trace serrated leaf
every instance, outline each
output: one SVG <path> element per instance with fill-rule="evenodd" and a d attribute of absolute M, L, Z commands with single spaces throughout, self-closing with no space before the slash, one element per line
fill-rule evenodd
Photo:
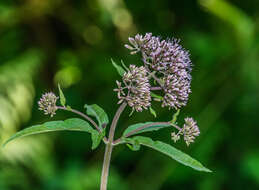
<path fill-rule="evenodd" d="M 105 135 L 105 130 L 102 131 L 102 133 L 99 133 L 99 132 L 95 130 L 95 132 L 93 132 L 91 137 L 92 139 L 92 150 L 96 149 L 99 145 Z"/>
<path fill-rule="evenodd" d="M 35 134 L 50 132 L 59 131 L 67 131 L 65 130 L 72 131 L 80 131 L 84 132 L 93 133 L 91 134 L 98 132 L 90 126 L 90 124 L 84 120 L 76 118 L 72 118 L 64 121 L 52 121 L 44 123 L 39 125 L 35 125 L 24 129 L 16 133 L 7 140 L 3 145 L 4 146 L 11 141 L 18 138 L 27 136 Z"/>
<path fill-rule="evenodd" d="M 102 125 L 107 125 L 109 123 L 109 119 L 107 114 L 106 113 L 102 108 L 95 104 L 91 105 L 89 105 L 85 104 L 86 112 L 88 115 L 93 116 L 97 119 L 98 122 L 100 127 L 104 126 Z"/>
<path fill-rule="evenodd" d="M 59 92 L 60 102 L 62 106 L 65 106 L 66 102 L 66 99 L 59 84 L 58 85 Z"/>
<path fill-rule="evenodd" d="M 133 135 L 134 135 L 145 132 L 152 131 L 156 131 L 163 128 L 172 126 L 169 124 L 162 124 L 157 122 L 157 123 L 158 124 L 154 125 L 156 123 L 152 122 L 147 122 L 145 123 L 139 123 L 131 125 L 124 131 L 123 135 L 124 137 L 130 134 Z M 138 129 L 139 129 L 141 130 L 138 131 L 134 131 Z M 146 127 L 143 129 L 141 128 Z"/>
<path fill-rule="evenodd" d="M 150 105 L 149 109 L 150 113 L 156 118 L 157 116 L 156 112 Z"/>
<path fill-rule="evenodd" d="M 182 164 L 190 167 L 196 170 L 206 172 L 211 172 L 211 170 L 210 170 L 205 167 L 199 162 L 188 155 L 170 145 L 160 141 L 154 141 L 150 138 L 146 137 L 139 136 L 132 138 L 133 141 L 137 141 L 140 144 L 149 147 L 162 153 L 168 156 Z"/>
<path fill-rule="evenodd" d="M 112 64 L 116 69 L 120 76 L 123 76 L 126 71 L 123 69 L 124 68 L 114 62 L 112 58 L 111 60 Z"/>

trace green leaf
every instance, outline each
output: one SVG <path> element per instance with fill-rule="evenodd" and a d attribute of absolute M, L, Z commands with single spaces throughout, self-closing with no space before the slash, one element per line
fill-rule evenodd
<path fill-rule="evenodd" d="M 175 124 L 177 120 L 177 118 L 180 112 L 180 109 L 177 109 L 176 113 L 174 113 L 173 118 L 171 121 L 172 124 Z"/>
<path fill-rule="evenodd" d="M 132 144 L 133 145 L 129 144 L 126 144 L 130 150 L 131 149 L 133 151 L 138 151 L 140 148 L 140 144 L 136 143 Z"/>
<path fill-rule="evenodd" d="M 116 69 L 120 76 L 123 76 L 126 71 L 120 66 L 113 61 L 113 59 L 111 59 L 112 64 Z"/>
<path fill-rule="evenodd" d="M 59 84 L 58 83 L 59 94 L 60 98 L 60 102 L 62 106 L 65 106 L 66 102 L 66 100 L 61 88 Z"/>
<path fill-rule="evenodd" d="M 140 145 L 138 141 L 136 140 L 134 140 L 130 138 L 124 138 L 121 140 L 125 143 L 128 143 L 126 144 L 129 148 L 130 149 L 133 151 L 138 151 L 140 149 Z"/>
<path fill-rule="evenodd" d="M 149 109 L 150 113 L 156 118 L 157 116 L 156 112 L 150 105 Z"/>
<path fill-rule="evenodd" d="M 151 97 L 155 98 L 154 99 L 154 100 L 159 101 L 163 101 L 163 97 L 152 92 L 151 93 Z"/>
<path fill-rule="evenodd" d="M 91 127 L 89 123 L 84 120 L 76 118 L 72 118 L 64 121 L 52 121 L 44 123 L 45 124 L 36 125 L 26 128 L 16 133 L 7 140 L 3 145 L 4 146 L 11 141 L 18 138 L 26 136 L 31 135 L 42 133 L 58 131 L 77 131 L 88 132 L 94 134 L 97 132 L 98 133 L 96 130 Z"/>
<path fill-rule="evenodd" d="M 91 105 L 89 105 L 85 104 L 86 112 L 88 115 L 93 116 L 97 119 L 98 122 L 100 127 L 103 127 L 103 125 L 107 125 L 109 123 L 109 119 L 107 114 L 106 113 L 102 108 L 95 104 Z"/>
<path fill-rule="evenodd" d="M 132 116 L 135 110 L 132 108 L 130 113 L 129 116 L 130 118 Z"/>
<path fill-rule="evenodd" d="M 152 131 L 156 131 L 163 128 L 172 126 L 169 124 L 162 124 L 157 122 L 157 125 L 152 125 L 156 123 L 152 122 L 147 122 L 145 123 L 139 123 L 131 125 L 124 131 L 123 135 L 124 137 L 130 134 L 133 135 L 145 132 Z M 140 129 L 140 130 L 135 132 L 133 131 L 137 130 Z M 145 127 L 143 130 L 142 127 Z"/>
<path fill-rule="evenodd" d="M 125 64 L 123 60 L 121 60 L 121 63 L 125 70 L 128 71 L 129 71 L 129 69 Z"/>
<path fill-rule="evenodd" d="M 105 135 L 105 130 L 104 130 L 100 133 L 97 131 L 95 129 L 93 133 L 92 131 L 92 137 L 91 135 L 92 141 L 92 148 L 93 150 L 97 148 Z"/>
<path fill-rule="evenodd" d="M 136 141 L 140 144 L 151 148 L 165 154 L 166 155 L 177 161 L 182 164 L 190 167 L 196 170 L 206 172 L 211 172 L 211 170 L 210 170 L 205 167 L 199 162 L 188 155 L 184 153 L 170 145 L 162 142 L 160 141 L 154 141 L 150 138 L 146 137 L 138 136 L 131 139 L 134 141 Z"/>
<path fill-rule="evenodd" d="M 69 106 L 67 105 L 66 107 L 68 111 L 72 111 L 72 110 L 71 106 Z"/>

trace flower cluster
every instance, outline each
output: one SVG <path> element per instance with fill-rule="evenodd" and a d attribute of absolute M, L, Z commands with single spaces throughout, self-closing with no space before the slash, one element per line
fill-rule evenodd
<path fill-rule="evenodd" d="M 188 145 L 193 142 L 194 142 L 196 136 L 199 136 L 200 132 L 198 127 L 196 121 L 193 120 L 193 118 L 185 118 L 185 123 L 182 129 L 182 134 L 184 135 L 184 139 L 187 145 Z"/>
<path fill-rule="evenodd" d="M 189 80 L 185 79 L 180 77 L 180 78 L 175 75 L 167 75 L 165 79 L 164 80 L 164 91 L 165 93 L 162 104 L 162 107 L 168 106 L 176 109 L 185 106 L 188 100 L 189 93 L 191 92 L 190 88 L 190 84 Z"/>
<path fill-rule="evenodd" d="M 39 110 L 43 110 L 46 115 L 48 114 L 52 117 L 54 116 L 57 109 L 58 109 L 56 105 L 56 100 L 57 102 L 58 98 L 54 93 L 50 92 L 48 93 L 43 94 L 39 101 L 38 102 Z"/>
<path fill-rule="evenodd" d="M 144 63 L 149 65 L 154 70 L 166 74 L 171 74 L 173 73 L 180 76 L 190 78 L 191 65 L 191 61 L 189 57 L 189 52 L 187 51 L 179 44 L 180 40 L 176 39 L 168 40 L 162 40 L 158 37 L 152 36 L 152 33 L 148 33 L 144 36 L 138 34 L 133 38 L 129 38 L 130 45 L 126 45 L 124 46 L 131 50 L 133 54 L 141 51 L 143 58 Z"/>
<path fill-rule="evenodd" d="M 118 88 L 113 91 L 118 91 L 119 104 L 123 102 L 125 100 L 131 108 L 132 106 L 133 110 L 135 110 L 139 112 L 140 112 L 144 109 L 147 109 L 151 104 L 150 86 L 149 81 L 147 74 L 147 70 L 142 66 L 141 67 L 137 67 L 134 65 L 130 65 L 129 70 L 129 71 L 124 73 L 123 78 L 122 78 L 124 86 L 122 86 L 122 82 L 116 81 Z"/>
<path fill-rule="evenodd" d="M 164 93 L 164 100 L 161 106 L 167 106 L 170 108 L 174 108 L 178 109 L 187 104 L 188 98 L 191 91 L 190 89 L 191 77 L 191 61 L 189 57 L 189 53 L 179 44 L 179 40 L 175 39 L 169 40 L 162 40 L 158 37 L 154 36 L 150 33 L 148 33 L 143 36 L 138 34 L 133 38 L 129 38 L 130 45 L 125 45 L 125 47 L 131 50 L 131 54 L 134 54 L 138 52 L 142 52 L 142 59 L 145 66 L 150 72 L 155 72 L 156 78 L 155 76 L 156 81 L 160 84 Z"/>
<path fill-rule="evenodd" d="M 175 142 L 179 140 L 180 139 L 180 135 L 183 135 L 184 139 L 184 140 L 189 147 L 190 143 L 193 143 L 195 139 L 195 137 L 199 136 L 200 132 L 198 127 L 196 121 L 192 120 L 194 119 L 192 118 L 187 117 L 186 119 L 185 117 L 185 123 L 180 131 L 176 134 L 175 132 L 171 133 L 171 137 Z"/>
<path fill-rule="evenodd" d="M 126 44 L 125 47 L 130 50 L 131 54 L 141 53 L 143 64 L 143 66 L 137 67 L 131 64 L 129 71 L 123 75 L 123 80 L 124 86 L 123 88 L 122 83 L 117 81 L 118 89 L 114 90 L 118 92 L 119 103 L 125 100 L 127 101 L 129 106 L 133 107 L 134 110 L 141 111 L 145 108 L 151 106 L 151 97 L 150 95 L 152 90 L 160 90 L 159 95 L 153 93 L 154 100 L 159 100 L 163 104 L 160 106 L 171 108 L 178 110 L 186 105 L 188 101 L 189 95 L 191 92 L 191 84 L 192 76 L 191 78 L 192 64 L 190 58 L 189 52 L 187 51 L 179 44 L 180 40 L 176 39 L 171 39 L 163 40 L 159 37 L 153 36 L 152 33 L 148 33 L 144 35 L 137 34 L 135 37 L 130 37 L 129 40 L 130 44 Z M 171 137 L 175 142 L 179 140 L 181 135 L 182 135 L 187 145 L 195 141 L 195 137 L 199 135 L 199 129 L 195 121 L 191 118 L 185 118 L 185 123 L 182 128 L 178 127 L 175 128 L 179 129 L 178 133 L 172 132 Z"/>

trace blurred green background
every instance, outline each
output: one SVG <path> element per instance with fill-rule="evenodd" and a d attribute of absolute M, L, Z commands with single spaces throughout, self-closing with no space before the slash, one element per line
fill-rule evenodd
<path fill-rule="evenodd" d="M 129 51 L 123 47 L 128 37 L 140 33 L 151 32 L 164 38 L 179 37 L 183 46 L 190 51 L 194 66 L 193 73 L 192 92 L 188 105 L 182 111 L 179 121 L 181 124 L 185 116 L 193 116 L 198 122 L 201 132 L 196 142 L 187 148 L 183 142 L 175 144 L 175 146 L 199 160 L 214 172 L 210 174 L 197 172 L 178 163 L 159 153 L 143 147 L 137 152 L 132 152 L 125 146 L 120 146 L 114 150 L 108 189 L 117 190 L 157 190 L 186 189 L 213 190 L 236 189 L 259 189 L 259 130 L 258 125 L 259 87 L 258 83 L 259 63 L 259 0 L 159 0 L 20 0 L 0 0 L 0 144 L 17 131 L 33 124 L 38 124 L 51 119 L 38 110 L 37 103 L 42 93 L 49 91 L 57 92 L 57 86 L 59 82 L 64 89 L 69 105 L 82 111 L 84 103 L 96 103 L 105 109 L 111 118 L 117 109 L 117 98 L 112 89 L 116 87 L 115 80 L 121 79 L 110 63 L 111 58 L 118 62 L 123 59 L 126 64 L 141 64 L 139 56 L 129 55 Z M 104 150 L 103 143 L 96 151 L 91 151 L 90 135 L 74 132 L 59 132 L 23 138 L 11 143 L 5 148 L 0 150 L 0 190 L 98 190 Z M 156 104 L 154 107 L 159 114 L 155 120 L 148 111 L 135 114 L 128 119 L 129 109 L 122 115 L 116 137 L 130 124 L 145 121 L 162 121 L 171 119 L 172 113 Z M 146 134 L 174 145 L 170 139 L 170 130 L 166 129 L 158 133 Z M 75 115 L 59 111 L 52 120 L 64 119 Z"/>

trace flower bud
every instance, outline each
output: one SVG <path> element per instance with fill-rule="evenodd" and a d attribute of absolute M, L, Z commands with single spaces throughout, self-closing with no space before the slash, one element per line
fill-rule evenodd
<path fill-rule="evenodd" d="M 41 98 L 38 102 L 39 108 L 39 110 L 43 110 L 46 115 L 48 114 L 52 117 L 54 116 L 57 109 L 58 109 L 56 105 L 56 102 L 58 98 L 54 93 L 50 92 L 48 93 L 43 94 Z"/>
<path fill-rule="evenodd" d="M 181 131 L 181 133 L 184 137 L 185 143 L 186 141 L 187 146 L 189 146 L 189 144 L 194 142 L 196 136 L 199 136 L 200 132 L 200 131 L 197 125 L 196 121 L 192 120 L 194 119 L 192 118 L 187 117 L 186 119 L 185 117 L 185 123 Z"/>

